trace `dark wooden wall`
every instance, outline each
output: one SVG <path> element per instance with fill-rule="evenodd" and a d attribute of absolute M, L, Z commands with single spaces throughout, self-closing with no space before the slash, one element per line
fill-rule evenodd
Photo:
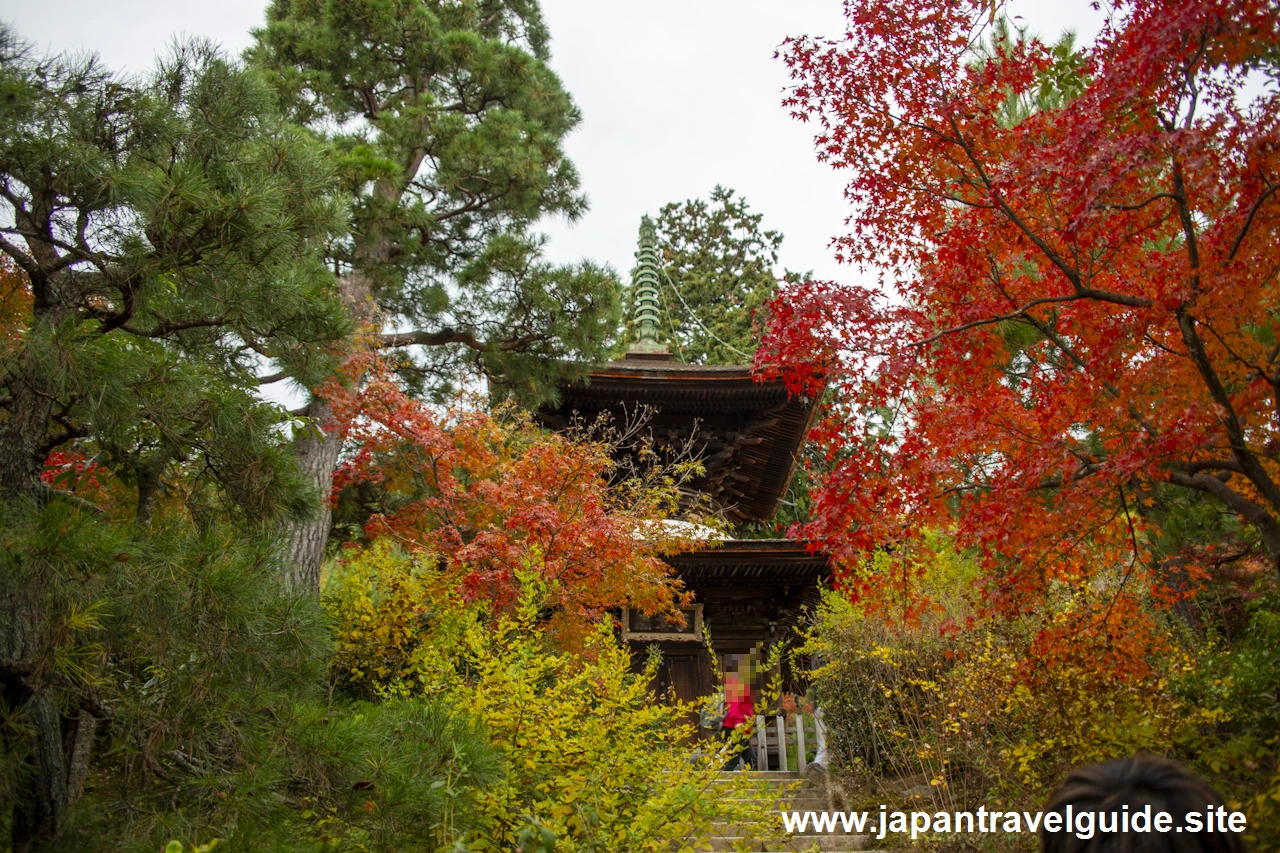
<path fill-rule="evenodd" d="M 663 663 L 652 686 L 659 697 L 671 694 L 683 701 L 691 701 L 714 692 L 720 683 L 715 667 L 745 659 L 753 649 L 760 647 L 760 661 L 767 658 L 770 647 L 777 642 L 789 639 L 793 647 L 801 641 L 795 629 L 805 618 L 805 608 L 816 604 L 818 588 L 784 584 L 755 584 L 750 586 L 718 585 L 692 589 L 696 602 L 703 604 L 702 620 L 709 630 L 717 662 L 700 641 L 663 641 L 655 643 L 663 655 Z M 783 691 L 803 692 L 804 678 L 784 666 Z M 633 641 L 634 665 L 638 672 L 644 667 L 649 642 Z M 763 683 L 763 674 L 757 674 L 757 686 Z"/>

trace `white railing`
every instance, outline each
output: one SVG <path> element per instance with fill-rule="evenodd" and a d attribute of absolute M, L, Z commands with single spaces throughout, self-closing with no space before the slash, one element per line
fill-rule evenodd
<path fill-rule="evenodd" d="M 789 722 L 785 715 L 776 715 L 771 718 L 757 714 L 755 730 L 757 759 L 761 770 L 774 770 L 787 771 L 792 769 L 804 772 L 815 757 L 825 749 L 825 733 L 820 719 L 809 713 L 793 713 Z"/>

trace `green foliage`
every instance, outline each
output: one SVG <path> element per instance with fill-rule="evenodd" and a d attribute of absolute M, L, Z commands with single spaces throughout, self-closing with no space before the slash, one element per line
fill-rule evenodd
<path fill-rule="evenodd" d="M 403 851 L 451 848 L 456 838 L 474 829 L 481 817 L 477 797 L 498 779 L 499 753 L 486 743 L 486 735 L 472 719 L 438 697 L 410 697 L 381 702 L 305 707 L 295 720 L 297 734 L 290 746 L 289 767 L 293 780 L 303 779 L 302 819 L 328 849 Z"/>
<path fill-rule="evenodd" d="M 715 186 L 708 201 L 697 199 L 664 205 L 656 222 L 660 276 L 661 312 L 660 341 L 668 343 L 678 360 L 687 363 L 732 364 L 750 363 L 765 319 L 758 314 L 773 294 L 777 281 L 774 271 L 783 234 L 759 228 L 764 214 L 752 213 L 746 201 L 727 188 Z M 625 343 L 635 339 L 635 330 L 628 327 Z"/>
<path fill-rule="evenodd" d="M 495 754 L 472 724 L 437 700 L 406 699 L 382 703 L 304 703 L 273 710 L 272 717 L 242 721 L 243 761 L 238 767 L 185 775 L 180 782 L 137 791 L 127 800 L 110 790 L 89 795 L 67 837 L 72 841 L 109 837 L 129 839 L 120 850 L 153 851 L 157 839 L 175 836 L 192 839 L 219 838 L 219 851 L 417 851 L 452 847 L 453 838 L 475 826 L 475 791 L 492 781 L 498 769 Z M 97 815 L 88 811 L 96 805 L 103 811 Z"/>
<path fill-rule="evenodd" d="M 152 851 L 169 838 L 192 844 L 217 837 L 219 850 L 378 851 L 434 849 L 474 825 L 475 792 L 496 777 L 497 757 L 473 722 L 434 697 L 374 703 L 329 700 L 324 677 L 331 647 L 316 604 L 282 593 L 268 543 L 223 530 L 158 525 L 144 539 L 57 502 L 41 510 L 6 507 L 0 517 L 0 591 L 8 600 L 45 610 L 44 631 L 29 656 L 29 682 L 42 678 L 71 721 L 99 720 L 86 793 L 71 815 L 62 843 L 91 850 L 102 838 L 118 839 L 118 850 Z M 0 722 L 0 804 L 11 808 L 21 796 L 32 733 L 31 706 L 7 704 Z"/>
<path fill-rule="evenodd" d="M 7 401 L 13 417 L 0 432 L 5 457 L 23 456 L 25 483 L 6 476 L 5 488 L 31 489 L 49 448 L 79 438 L 139 494 L 139 520 L 149 521 L 149 499 L 184 462 L 203 480 L 216 484 L 230 507 L 254 519 L 307 511 L 308 498 L 276 435 L 285 415 L 255 399 L 258 354 L 265 351 L 304 380 L 324 373 L 325 347 L 346 329 L 318 250 L 329 233 L 342 226 L 342 201 L 321 148 L 305 133 L 280 119 L 264 81 L 199 43 L 179 46 L 151 77 L 137 82 L 114 78 L 91 60 L 37 59 L 6 30 L 0 36 L 0 84 L 8 94 L 0 110 L 7 215 L 24 223 L 22 240 L 0 246 L 26 278 L 34 295 L 30 315 L 18 319 L 22 343 L 0 355 L 0 400 Z"/>
<path fill-rule="evenodd" d="M 344 203 L 324 150 L 308 133 L 284 121 L 264 80 L 202 43 L 179 45 L 148 77 L 113 77 L 91 59 L 44 59 L 0 28 L 0 208 L 7 227 L 0 243 L 9 291 L 31 296 L 6 312 L 0 363 L 0 499 L 9 523 L 4 554 L 0 685 L 6 704 L 4 805 L 12 806 L 12 844 L 24 850 L 58 837 L 83 786 L 87 759 L 109 730 L 116 765 L 164 778 L 176 767 L 199 768 L 237 755 L 246 705 L 238 699 L 274 681 L 277 698 L 323 670 L 303 663 L 315 657 L 316 617 L 296 617 L 263 575 L 275 570 L 264 543 L 227 527 L 230 520 L 246 529 L 314 512 L 314 492 L 292 466 L 281 432 L 289 416 L 256 398 L 256 368 L 265 354 L 304 380 L 328 373 L 333 345 L 348 329 L 319 249 L 344 224 Z M 80 470 L 95 482 L 95 506 L 73 490 Z M 155 541 L 117 522 L 132 515 L 141 531 L 154 526 Z M 93 523 L 67 509 L 71 505 L 97 513 Z M 162 502 L 175 510 L 157 523 L 156 510 Z"/>
<path fill-rule="evenodd" d="M 424 345 L 401 355 L 401 376 L 419 390 L 446 397 L 481 373 L 500 389 L 533 403 L 554 392 L 554 379 L 572 370 L 571 362 L 599 358 L 617 323 L 617 282 L 611 271 L 588 263 L 557 268 L 541 259 L 542 240 L 528 230 L 544 214 L 577 217 L 586 209 L 575 168 L 564 155 L 561 141 L 580 121 L 577 107 L 547 64 L 547 32 L 537 3 L 521 0 L 460 4 L 433 0 L 275 0 L 248 56 L 273 81 L 289 114 L 329 142 L 344 186 L 355 198 L 352 229 L 328 244 L 329 260 L 356 315 L 412 331 L 394 345 Z"/>
<path fill-rule="evenodd" d="M 1221 708 L 1221 723 L 1205 730 L 1191 744 L 1196 764 L 1222 791 L 1232 797 L 1249 817 L 1250 841 L 1259 853 L 1280 849 L 1280 721 L 1280 596 L 1272 590 L 1252 600 L 1243 632 L 1230 643 L 1223 641 L 1210 648 L 1200 665 L 1177 685 L 1186 702 Z"/>

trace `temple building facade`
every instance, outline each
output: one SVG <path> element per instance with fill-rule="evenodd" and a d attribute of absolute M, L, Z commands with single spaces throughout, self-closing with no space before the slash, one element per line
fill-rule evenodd
<path fill-rule="evenodd" d="M 559 404 L 541 409 L 540 421 L 553 428 L 566 428 L 576 419 L 591 422 L 606 412 L 617 423 L 626 423 L 642 410 L 657 449 L 675 452 L 687 448 L 699 458 L 705 472 L 690 486 L 707 499 L 718 514 L 731 521 L 766 523 L 773 518 L 794 474 L 802 444 L 815 416 L 815 401 L 790 395 L 780 381 L 761 382 L 749 365 L 699 365 L 678 363 L 657 338 L 660 293 L 654 229 L 646 216 L 641 225 L 639 260 L 632 287 L 638 341 L 622 358 L 591 371 L 583 381 L 562 386 Z M 656 688 L 688 701 L 715 691 L 718 669 L 794 635 L 798 622 L 818 601 L 820 587 L 829 577 L 828 561 L 795 541 L 780 539 L 743 539 L 673 556 L 669 561 L 693 598 L 682 626 L 624 611 L 622 637 L 638 651 L 655 642 L 664 654 Z M 710 651 L 703 640 L 703 625 L 711 639 Z"/>

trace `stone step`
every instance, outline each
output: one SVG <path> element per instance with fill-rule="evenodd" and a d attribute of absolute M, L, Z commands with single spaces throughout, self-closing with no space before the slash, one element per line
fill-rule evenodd
<path fill-rule="evenodd" d="M 850 853 L 856 850 L 866 850 L 872 847 L 873 836 L 865 834 L 852 834 L 836 833 L 829 835 L 794 835 L 771 839 L 760 839 L 755 836 L 729 835 L 718 835 L 712 837 L 712 850 L 793 850 L 817 850 L 821 853 Z"/>
<path fill-rule="evenodd" d="M 818 784 L 802 779 L 768 780 L 760 780 L 752 779 L 735 781 L 735 780 L 717 780 L 711 782 L 712 786 L 725 787 L 737 785 L 745 785 L 751 788 L 773 790 L 824 790 L 827 786 L 823 784 Z"/>
<path fill-rule="evenodd" d="M 874 849 L 874 835 L 842 832 L 824 833 L 807 832 L 799 835 L 789 835 L 782 831 L 780 811 L 824 811 L 831 807 L 823 776 L 792 771 L 727 771 L 719 774 L 710 781 L 718 787 L 738 786 L 747 781 L 747 791 L 732 791 L 727 798 L 730 803 L 755 805 L 763 812 L 772 813 L 777 824 L 777 835 L 771 838 L 761 836 L 759 827 L 746 827 L 736 823 L 715 823 L 710 851 L 749 851 L 755 853 L 883 853 Z M 896 849 L 893 853 L 907 853 L 902 849 Z"/>
<path fill-rule="evenodd" d="M 744 835 L 760 835 L 760 829 L 758 824 L 746 825 L 735 823 L 717 822 L 712 823 L 714 834 L 730 837 L 740 837 Z M 776 831 L 778 837 L 786 836 L 780 822 Z M 850 837 L 859 833 L 845 834 L 841 832 L 833 833 L 840 837 Z M 826 833 L 817 833 L 807 832 L 803 835 L 821 835 Z"/>
<path fill-rule="evenodd" d="M 744 777 L 756 781 L 799 781 L 805 779 L 805 774 L 793 771 L 753 771 L 724 771 L 717 775 L 713 781 L 731 781 L 735 779 Z"/>
<path fill-rule="evenodd" d="M 721 773 L 710 780 L 711 784 L 717 786 L 730 786 L 742 784 L 744 781 L 754 786 L 784 789 L 810 790 L 826 788 L 825 778 L 821 776 L 810 776 L 788 772 L 770 771 L 768 772 L 745 772 Z"/>
<path fill-rule="evenodd" d="M 786 800 L 782 802 L 776 799 L 730 798 L 723 801 L 738 807 L 750 808 L 752 812 L 767 813 L 771 815 L 777 815 L 781 812 L 822 812 L 827 811 L 827 799 Z"/>
<path fill-rule="evenodd" d="M 725 785 L 714 788 L 727 796 L 741 797 L 749 794 L 754 797 L 772 800 L 796 798 L 826 798 L 828 789 L 824 786 L 807 785 L 798 781 L 792 781 L 787 783 L 749 783 L 745 785 L 735 786 Z"/>
<path fill-rule="evenodd" d="M 763 805 L 770 805 L 780 807 L 784 807 L 788 810 L 806 810 L 814 808 L 827 809 L 827 795 L 825 791 L 813 790 L 801 790 L 797 791 L 783 791 L 747 792 L 740 796 L 729 796 L 725 798 L 729 801 L 746 802 L 757 802 Z"/>

